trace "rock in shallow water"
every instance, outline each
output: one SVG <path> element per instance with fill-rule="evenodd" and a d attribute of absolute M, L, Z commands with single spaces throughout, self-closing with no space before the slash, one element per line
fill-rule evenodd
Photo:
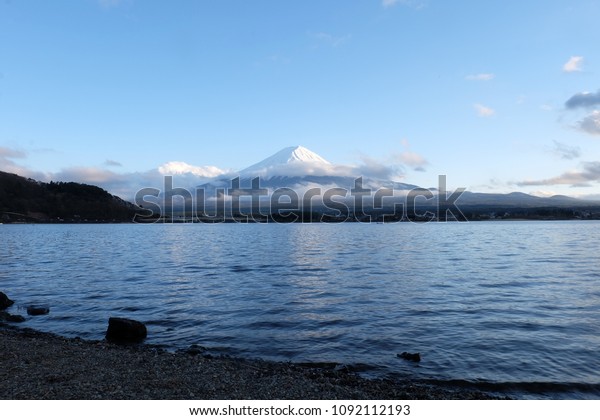
<path fill-rule="evenodd" d="M 105 338 L 109 341 L 119 343 L 138 343 L 144 340 L 147 335 L 147 330 L 145 325 L 141 322 L 134 320 L 124 318 L 113 317 L 109 318 L 109 323 Z"/>
<path fill-rule="evenodd" d="M 49 313 L 50 312 L 50 308 L 46 306 L 28 306 L 27 309 L 27 314 L 33 316 L 45 315 Z"/>
<path fill-rule="evenodd" d="M 3 310 L 9 307 L 14 304 L 14 303 L 15 302 L 10 299 L 8 297 L 5 293 L 1 292 L 0 293 L 0 310 Z"/>
<path fill-rule="evenodd" d="M 420 362 L 421 360 L 421 358 L 420 353 L 412 353 L 404 352 L 400 354 L 397 354 L 397 357 L 414 362 Z"/>

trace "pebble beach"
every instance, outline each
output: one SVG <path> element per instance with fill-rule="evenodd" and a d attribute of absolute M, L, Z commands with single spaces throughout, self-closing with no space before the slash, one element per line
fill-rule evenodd
<path fill-rule="evenodd" d="M 106 341 L 88 341 L 25 329 L 0 327 L 0 400 L 162 400 L 276 400 L 280 399 L 337 400 L 399 400 L 494 399 L 498 397 L 467 389 L 453 389 L 408 381 L 363 378 L 352 372 L 297 364 L 207 356 L 199 352 L 170 352 L 144 345 L 128 346 L 113 344 Z"/>

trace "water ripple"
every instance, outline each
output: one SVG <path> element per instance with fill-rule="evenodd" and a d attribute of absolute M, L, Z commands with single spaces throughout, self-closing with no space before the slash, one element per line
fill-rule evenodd
<path fill-rule="evenodd" d="M 373 225 L 356 224 L 310 225 L 123 225 L 0 226 L 0 288 L 18 302 L 11 311 L 25 316 L 28 303 L 48 303 L 52 309 L 47 317 L 28 317 L 28 327 L 92 339 L 103 339 L 109 316 L 133 317 L 149 325 L 149 342 L 175 350 L 195 343 L 230 355 L 281 360 L 334 362 L 358 367 L 364 375 L 405 375 L 441 383 L 458 383 L 542 398 L 557 393 L 577 397 L 600 397 L 600 362 L 595 351 L 600 347 L 600 270 L 595 253 L 600 247 L 600 222 L 409 224 Z M 408 363 L 395 355 L 404 351 L 421 353 L 421 363 Z"/>

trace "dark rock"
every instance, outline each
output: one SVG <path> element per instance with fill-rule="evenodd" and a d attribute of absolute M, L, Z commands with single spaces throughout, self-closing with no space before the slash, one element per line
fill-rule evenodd
<path fill-rule="evenodd" d="M 23 316 L 19 315 L 13 315 L 8 313 L 4 311 L 0 311 L 0 321 L 11 322 L 17 323 L 24 322 L 25 318 Z"/>
<path fill-rule="evenodd" d="M 10 299 L 8 297 L 5 293 L 1 292 L 0 293 L 0 310 L 3 310 L 9 307 L 14 304 L 14 303 L 15 302 Z"/>
<path fill-rule="evenodd" d="M 143 323 L 138 321 L 124 318 L 111 317 L 109 319 L 109 323 L 105 338 L 109 341 L 119 343 L 137 343 L 143 341 L 147 336 L 147 328 Z"/>
<path fill-rule="evenodd" d="M 421 358 L 420 353 L 412 353 L 404 352 L 400 354 L 397 354 L 397 357 L 402 358 L 409 361 L 416 362 L 420 362 L 421 360 Z"/>
<path fill-rule="evenodd" d="M 15 315 L 9 314 L 7 321 L 10 322 L 18 323 L 25 322 L 26 319 L 23 316 L 19 315 Z"/>
<path fill-rule="evenodd" d="M 27 309 L 27 314 L 33 316 L 45 315 L 49 313 L 50 312 L 50 308 L 46 306 L 28 306 Z"/>
<path fill-rule="evenodd" d="M 195 356 L 196 355 L 200 355 L 206 353 L 208 349 L 202 346 L 196 345 L 198 344 L 193 344 L 187 349 L 183 351 L 186 354 Z"/>

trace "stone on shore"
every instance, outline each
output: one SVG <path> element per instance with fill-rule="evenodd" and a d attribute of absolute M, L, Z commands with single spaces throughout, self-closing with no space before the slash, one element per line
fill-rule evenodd
<path fill-rule="evenodd" d="M 111 317 L 109 319 L 109 323 L 105 338 L 109 341 L 119 343 L 138 343 L 143 341 L 147 336 L 147 327 L 141 322 L 125 318 Z"/>
<path fill-rule="evenodd" d="M 46 306 L 37 306 L 33 305 L 27 307 L 27 314 L 33 316 L 45 315 L 49 313 L 50 312 L 50 308 Z"/>
<path fill-rule="evenodd" d="M 0 310 L 3 310 L 9 307 L 14 304 L 14 303 L 15 302 L 10 299 L 8 297 L 5 293 L 1 292 L 0 293 Z"/>

